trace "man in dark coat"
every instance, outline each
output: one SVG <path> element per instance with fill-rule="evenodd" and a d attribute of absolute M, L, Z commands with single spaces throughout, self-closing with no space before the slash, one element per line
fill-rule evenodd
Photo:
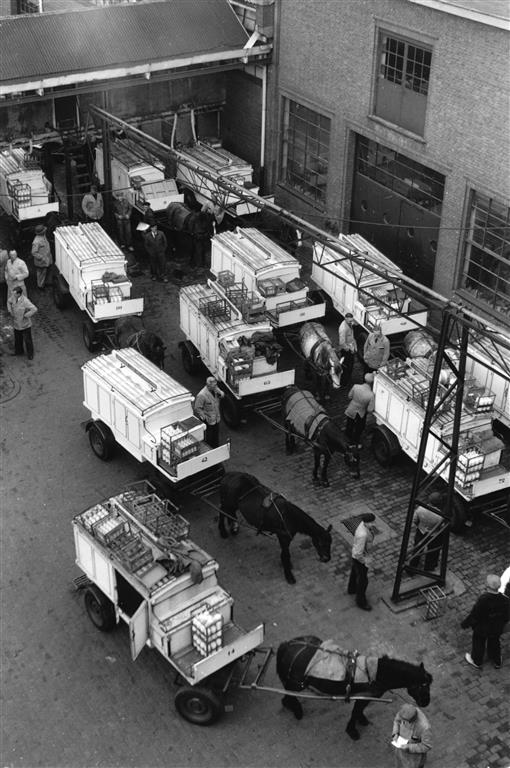
<path fill-rule="evenodd" d="M 493 663 L 495 668 L 499 669 L 502 663 L 500 637 L 510 617 L 510 600 L 499 591 L 501 581 L 499 576 L 490 573 L 486 580 L 487 591 L 479 597 L 468 616 L 460 623 L 463 629 L 471 627 L 473 631 L 472 638 L 472 652 L 465 654 L 465 660 L 473 667 L 481 669 L 486 649 L 488 657 Z"/>
<path fill-rule="evenodd" d="M 166 263 L 167 241 L 165 234 L 158 230 L 156 221 L 153 219 L 150 224 L 149 231 L 145 234 L 144 241 L 145 247 L 149 257 L 151 276 L 152 280 L 161 280 L 166 283 L 168 279 L 166 276 Z"/>

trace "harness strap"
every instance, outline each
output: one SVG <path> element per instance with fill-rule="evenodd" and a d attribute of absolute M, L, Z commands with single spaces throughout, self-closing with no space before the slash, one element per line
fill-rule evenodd
<path fill-rule="evenodd" d="M 357 658 L 359 655 L 359 651 L 349 651 L 347 656 L 346 667 L 346 674 L 345 678 L 346 686 L 345 697 L 344 699 L 347 704 L 350 700 L 351 691 L 354 681 L 357 663 Z"/>

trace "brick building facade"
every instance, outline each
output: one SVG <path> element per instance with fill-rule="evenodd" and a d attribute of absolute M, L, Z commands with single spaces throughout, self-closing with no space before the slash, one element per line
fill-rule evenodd
<path fill-rule="evenodd" d="M 508 227 L 510 139 L 508 130 L 509 98 L 509 26 L 508 5 L 490 0 L 482 5 L 476 0 L 441 2 L 434 0 L 338 0 L 278 1 L 277 56 L 270 81 L 271 157 L 267 163 L 279 203 L 334 231 L 361 232 L 415 279 L 447 295 L 460 288 L 470 301 L 496 313 L 510 309 L 510 236 Z"/>

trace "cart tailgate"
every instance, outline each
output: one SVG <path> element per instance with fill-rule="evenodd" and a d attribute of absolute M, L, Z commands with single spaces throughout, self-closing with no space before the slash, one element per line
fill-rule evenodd
<path fill-rule="evenodd" d="M 230 443 L 228 442 L 218 447 L 201 453 L 177 464 L 177 475 L 175 479 L 178 481 L 195 474 L 210 467 L 218 464 L 229 459 L 230 455 Z"/>
<path fill-rule="evenodd" d="M 264 641 L 264 625 L 260 624 L 249 632 L 245 632 L 236 625 L 232 625 L 239 631 L 239 636 L 219 650 L 192 665 L 192 675 L 194 684 L 198 683 L 205 678 L 239 658 L 251 650 L 259 646 Z"/>
<path fill-rule="evenodd" d="M 144 306 L 144 302 L 143 298 L 133 298 L 115 302 L 108 302 L 104 304 L 96 305 L 94 309 L 94 317 L 96 320 L 103 319 L 108 319 L 128 315 L 138 315 L 143 313 Z"/>
<path fill-rule="evenodd" d="M 321 318 L 325 315 L 325 303 L 313 304 L 312 303 L 284 311 L 274 312 L 267 312 L 268 317 L 280 328 Z"/>
<path fill-rule="evenodd" d="M 239 383 L 239 396 L 242 397 L 251 394 L 283 388 L 294 384 L 295 374 L 295 369 L 288 370 L 241 380 Z"/>

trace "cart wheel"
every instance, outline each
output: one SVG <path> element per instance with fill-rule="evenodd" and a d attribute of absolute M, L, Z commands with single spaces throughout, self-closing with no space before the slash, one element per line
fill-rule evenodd
<path fill-rule="evenodd" d="M 200 687 L 185 687 L 178 691 L 174 699 L 176 708 L 180 715 L 185 719 L 191 723 L 205 726 L 210 725 L 217 721 L 224 712 L 224 706 L 219 696 L 212 691 L 208 689 Z"/>
<path fill-rule="evenodd" d="M 116 625 L 115 611 L 112 602 L 94 585 L 87 588 L 84 595 L 85 607 L 88 615 L 95 627 L 101 631 L 107 632 L 112 630 Z"/>
<path fill-rule="evenodd" d="M 53 298 L 55 306 L 62 311 L 65 307 L 67 302 L 67 295 L 62 292 L 59 285 L 58 278 L 54 280 L 53 287 Z"/>
<path fill-rule="evenodd" d="M 196 375 L 198 371 L 199 365 L 199 359 L 194 355 L 192 351 L 187 345 L 183 344 L 181 347 L 181 358 L 183 367 L 186 372 L 190 375 Z"/>
<path fill-rule="evenodd" d="M 89 351 L 93 351 L 97 348 L 99 341 L 96 335 L 96 329 L 91 321 L 84 321 L 82 330 L 83 336 L 83 340 L 86 347 Z"/>
<path fill-rule="evenodd" d="M 227 394 L 220 400 L 220 409 L 221 415 L 226 425 L 231 429 L 235 429 L 239 427 L 241 422 L 241 406 L 234 398 Z"/>
<path fill-rule="evenodd" d="M 377 462 L 382 466 L 389 466 L 400 452 L 400 446 L 397 439 L 391 431 L 382 426 L 375 429 L 372 436 L 372 449 Z"/>
<path fill-rule="evenodd" d="M 113 454 L 115 442 L 113 435 L 108 427 L 101 422 L 93 422 L 88 429 L 89 442 L 92 450 L 97 457 L 103 461 L 107 461 L 111 459 Z"/>

